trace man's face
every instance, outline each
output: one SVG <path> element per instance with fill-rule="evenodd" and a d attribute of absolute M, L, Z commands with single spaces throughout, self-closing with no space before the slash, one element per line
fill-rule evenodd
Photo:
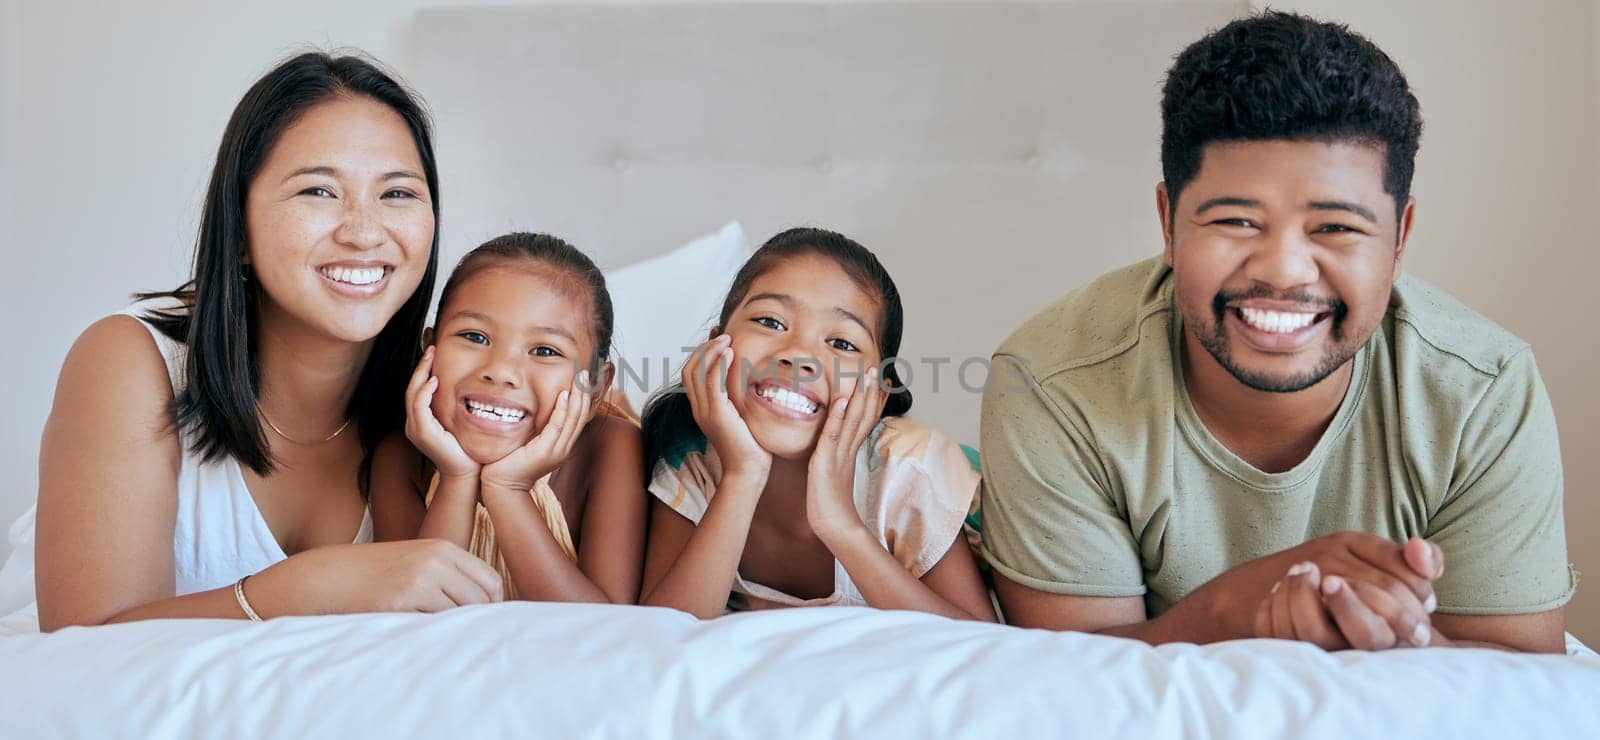
<path fill-rule="evenodd" d="M 1239 382 L 1255 390 L 1286 393 L 1312 387 L 1348 362 L 1379 326 L 1386 309 L 1411 220 L 1413 202 L 1397 220 L 1394 198 L 1383 190 L 1385 155 L 1380 146 L 1349 142 L 1271 140 L 1209 144 L 1204 150 L 1201 167 L 1170 210 L 1165 185 L 1158 188 L 1157 199 L 1167 237 L 1165 259 L 1174 271 L 1176 298 L 1191 348 L 1197 343 Z"/>

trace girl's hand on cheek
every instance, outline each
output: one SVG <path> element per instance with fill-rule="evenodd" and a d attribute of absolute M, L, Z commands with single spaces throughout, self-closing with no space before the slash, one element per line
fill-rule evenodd
<path fill-rule="evenodd" d="M 816 448 L 809 462 L 806 501 L 808 522 L 815 533 L 826 541 L 830 537 L 863 526 L 855 505 L 853 490 L 856 461 L 860 449 L 880 418 L 886 395 L 880 386 L 876 368 L 869 368 L 864 375 L 844 397 L 832 399 Z"/>
<path fill-rule="evenodd" d="M 724 478 L 730 475 L 750 475 L 764 479 L 771 466 L 771 454 L 758 445 L 747 425 L 729 399 L 730 392 L 736 392 L 733 385 L 743 380 L 729 335 L 723 334 L 700 346 L 684 365 L 682 372 L 683 385 L 690 401 L 694 419 L 721 460 Z"/>
<path fill-rule="evenodd" d="M 426 350 L 407 387 L 407 420 L 405 431 L 407 439 L 432 462 L 443 478 L 462 478 L 477 477 L 480 466 L 464 452 L 456 438 L 443 428 L 433 412 L 431 405 L 439 380 L 431 375 L 435 348 L 431 346 Z"/>
<path fill-rule="evenodd" d="M 586 423 L 592 397 L 585 389 L 589 388 L 588 371 L 584 370 L 576 375 L 570 388 L 560 392 L 552 416 L 541 431 L 527 443 L 508 454 L 502 459 L 483 467 L 481 480 L 486 492 L 490 488 L 528 492 L 539 479 L 552 472 L 566 460 Z"/>

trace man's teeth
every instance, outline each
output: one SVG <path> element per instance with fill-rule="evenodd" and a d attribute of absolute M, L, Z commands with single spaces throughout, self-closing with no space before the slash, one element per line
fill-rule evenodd
<path fill-rule="evenodd" d="M 369 285 L 377 282 L 383 278 L 385 271 L 383 267 L 356 268 L 336 267 L 323 267 L 319 270 L 323 276 L 335 281 L 355 285 Z"/>
<path fill-rule="evenodd" d="M 519 409 L 493 406 L 470 400 L 466 400 L 466 406 L 470 413 L 493 421 L 513 423 L 520 421 L 525 417 L 525 411 Z"/>
<path fill-rule="evenodd" d="M 1239 312 L 1244 321 L 1253 328 L 1272 333 L 1292 333 L 1314 323 L 1317 313 L 1283 312 L 1240 307 Z"/>
<path fill-rule="evenodd" d="M 765 386 L 758 389 L 758 395 L 772 401 L 781 406 L 804 413 L 814 413 L 819 408 L 818 404 L 801 394 L 776 386 Z"/>

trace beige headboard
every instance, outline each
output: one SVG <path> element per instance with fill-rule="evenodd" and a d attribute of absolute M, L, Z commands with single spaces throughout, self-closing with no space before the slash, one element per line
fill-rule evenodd
<path fill-rule="evenodd" d="M 1018 323 L 1066 290 L 1112 267 L 1154 254 L 1160 247 L 1153 192 L 1159 176 L 1157 106 L 1161 77 L 1175 51 L 1237 11 L 1234 1 L 1120 6 L 1112 3 L 947 5 L 943 4 L 560 6 L 422 11 L 418 17 L 413 78 L 437 116 L 446 250 L 450 261 L 485 238 L 514 228 L 547 231 L 568 238 L 611 268 L 662 252 L 737 218 L 756 243 L 788 225 L 813 224 L 843 231 L 879 253 L 903 291 L 907 317 L 902 355 L 912 360 L 913 416 L 940 426 L 959 441 L 976 442 L 979 396 L 962 388 L 955 371 L 965 357 L 985 358 Z M 935 379 L 925 358 L 952 358 Z M 968 385 L 982 383 L 982 366 L 971 365 Z"/>

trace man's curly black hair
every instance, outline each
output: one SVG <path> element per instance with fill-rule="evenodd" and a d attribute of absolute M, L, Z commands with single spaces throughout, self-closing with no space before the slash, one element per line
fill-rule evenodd
<path fill-rule="evenodd" d="M 1384 189 L 1396 199 L 1397 213 L 1403 212 L 1409 193 L 1422 126 L 1419 105 L 1398 66 L 1378 47 L 1346 26 L 1284 12 L 1272 11 L 1233 21 L 1184 49 L 1168 72 L 1162 93 L 1162 172 L 1173 208 L 1181 191 L 1199 171 L 1204 146 L 1213 142 L 1276 140 L 1354 141 L 1385 148 Z"/>

